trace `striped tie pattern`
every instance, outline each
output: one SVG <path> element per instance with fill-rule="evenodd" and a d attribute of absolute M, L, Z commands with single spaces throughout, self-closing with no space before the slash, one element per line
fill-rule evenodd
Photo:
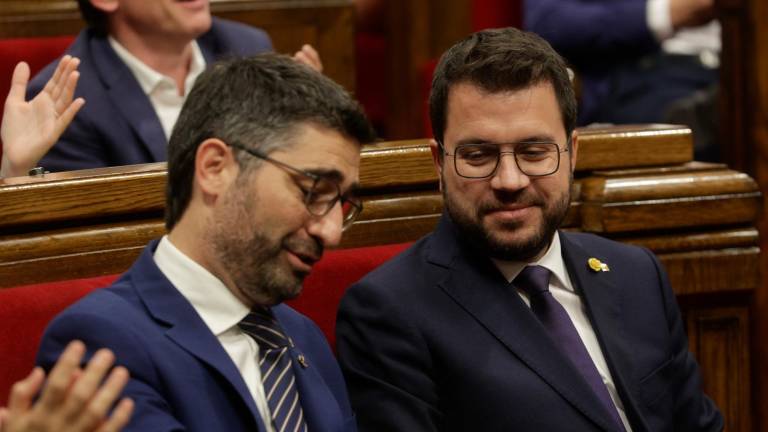
<path fill-rule="evenodd" d="M 305 422 L 296 386 L 289 348 L 292 344 L 291 340 L 287 337 L 269 309 L 253 309 L 238 325 L 241 330 L 253 338 L 259 344 L 260 356 L 259 362 L 264 390 L 274 426 L 276 432 L 306 432 L 307 428 Z"/>

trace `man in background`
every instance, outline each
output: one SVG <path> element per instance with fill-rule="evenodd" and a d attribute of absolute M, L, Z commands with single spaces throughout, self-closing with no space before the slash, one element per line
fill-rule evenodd
<path fill-rule="evenodd" d="M 721 431 L 723 419 L 711 400 L 703 394 L 697 364 L 687 347 L 683 323 L 666 276 L 657 259 L 648 250 L 603 239 L 593 235 L 562 232 L 557 229 L 568 212 L 578 145 L 575 96 L 563 59 L 539 36 L 510 28 L 481 31 L 456 44 L 443 55 L 436 69 L 429 102 L 434 138 L 432 152 L 446 209 L 435 231 L 351 287 L 342 300 L 337 321 L 337 350 L 361 431 L 507 431 Z"/>
<path fill-rule="evenodd" d="M 270 38 L 261 30 L 242 24 L 211 17 L 208 0 L 183 1 L 175 0 L 79 0 L 80 11 L 88 24 L 66 52 L 81 59 L 81 81 L 76 94 L 88 100 L 88 105 L 81 111 L 56 144 L 40 163 L 47 170 L 58 171 L 163 161 L 167 160 L 167 143 L 179 112 L 197 77 L 210 63 L 228 56 L 246 56 L 271 50 Z M 54 71 L 51 64 L 34 78 L 30 87 L 30 95 L 37 94 Z M 316 52 L 308 46 L 297 54 L 297 59 L 322 68 Z"/>

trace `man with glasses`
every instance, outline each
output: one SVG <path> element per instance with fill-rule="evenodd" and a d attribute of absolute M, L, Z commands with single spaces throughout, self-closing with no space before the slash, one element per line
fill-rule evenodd
<path fill-rule="evenodd" d="M 169 234 L 149 245 L 130 270 L 111 287 L 96 291 L 58 316 L 44 333 L 37 362 L 48 369 L 71 339 L 83 340 L 90 356 L 99 348 L 109 348 L 131 375 L 123 395 L 134 401 L 134 414 L 126 430 L 145 431 L 356 431 L 342 375 L 321 331 L 309 320 L 281 302 L 300 294 L 303 279 L 322 256 L 324 248 L 338 244 L 343 229 L 352 222 L 362 206 L 353 195 L 358 178 L 360 144 L 373 140 L 371 128 L 357 104 L 338 84 L 286 56 L 265 53 L 256 57 L 215 64 L 200 76 L 183 108 L 169 144 L 166 224 Z"/>
<path fill-rule="evenodd" d="M 361 430 L 388 431 L 720 431 L 724 423 L 715 405 L 702 393 L 697 364 L 688 350 L 683 324 L 663 268 L 649 251 L 584 234 L 557 231 L 568 211 L 578 149 L 575 97 L 564 62 L 540 37 L 513 29 L 482 30 L 455 45 L 444 54 L 435 72 L 429 104 L 434 136 L 432 150 L 446 209 L 435 231 L 349 289 L 341 303 L 337 324 L 338 354 Z"/>

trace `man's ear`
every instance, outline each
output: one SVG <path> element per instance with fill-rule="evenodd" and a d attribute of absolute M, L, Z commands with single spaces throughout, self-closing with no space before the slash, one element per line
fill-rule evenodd
<path fill-rule="evenodd" d="M 206 200 L 215 199 L 224 193 L 236 179 L 240 171 L 239 166 L 231 147 L 222 141 L 216 138 L 209 138 L 199 145 L 196 152 L 195 165 L 195 176 L 194 183 L 197 184 Z"/>
<path fill-rule="evenodd" d="M 570 156 L 571 168 L 572 174 L 575 170 L 576 162 L 577 161 L 578 145 L 578 134 L 576 130 L 573 130 L 571 137 L 571 141 Z"/>
<path fill-rule="evenodd" d="M 95 8 L 107 14 L 115 12 L 119 6 L 119 0 L 90 0 L 91 5 Z"/>
<path fill-rule="evenodd" d="M 438 176 L 442 175 L 443 160 L 444 156 L 443 151 L 435 139 L 430 139 L 429 143 L 434 165 Z"/>

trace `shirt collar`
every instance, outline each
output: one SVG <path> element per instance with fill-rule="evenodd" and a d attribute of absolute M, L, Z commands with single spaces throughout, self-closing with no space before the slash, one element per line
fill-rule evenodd
<path fill-rule="evenodd" d="M 527 265 L 539 265 L 549 269 L 553 277 L 550 281 L 551 284 L 558 285 L 568 290 L 573 291 L 561 252 L 561 244 L 558 233 L 556 231 L 546 253 L 539 259 L 533 262 L 509 261 L 495 259 L 491 259 L 510 284 Z"/>
<path fill-rule="evenodd" d="M 218 336 L 238 324 L 249 312 L 249 308 L 240 301 L 219 279 L 174 246 L 166 234 L 160 241 L 154 253 L 154 260 L 161 271 L 175 287 L 192 305 L 214 335 Z"/>
<path fill-rule="evenodd" d="M 145 95 L 151 94 L 160 83 L 164 81 L 168 82 L 176 88 L 175 82 L 171 78 L 156 71 L 131 53 L 116 40 L 112 36 L 108 36 L 108 41 L 118 56 L 126 65 L 136 78 Z M 189 93 L 194 82 L 198 75 L 204 70 L 206 63 L 199 46 L 196 41 L 192 41 L 192 57 L 188 74 L 185 80 L 185 96 Z"/>

